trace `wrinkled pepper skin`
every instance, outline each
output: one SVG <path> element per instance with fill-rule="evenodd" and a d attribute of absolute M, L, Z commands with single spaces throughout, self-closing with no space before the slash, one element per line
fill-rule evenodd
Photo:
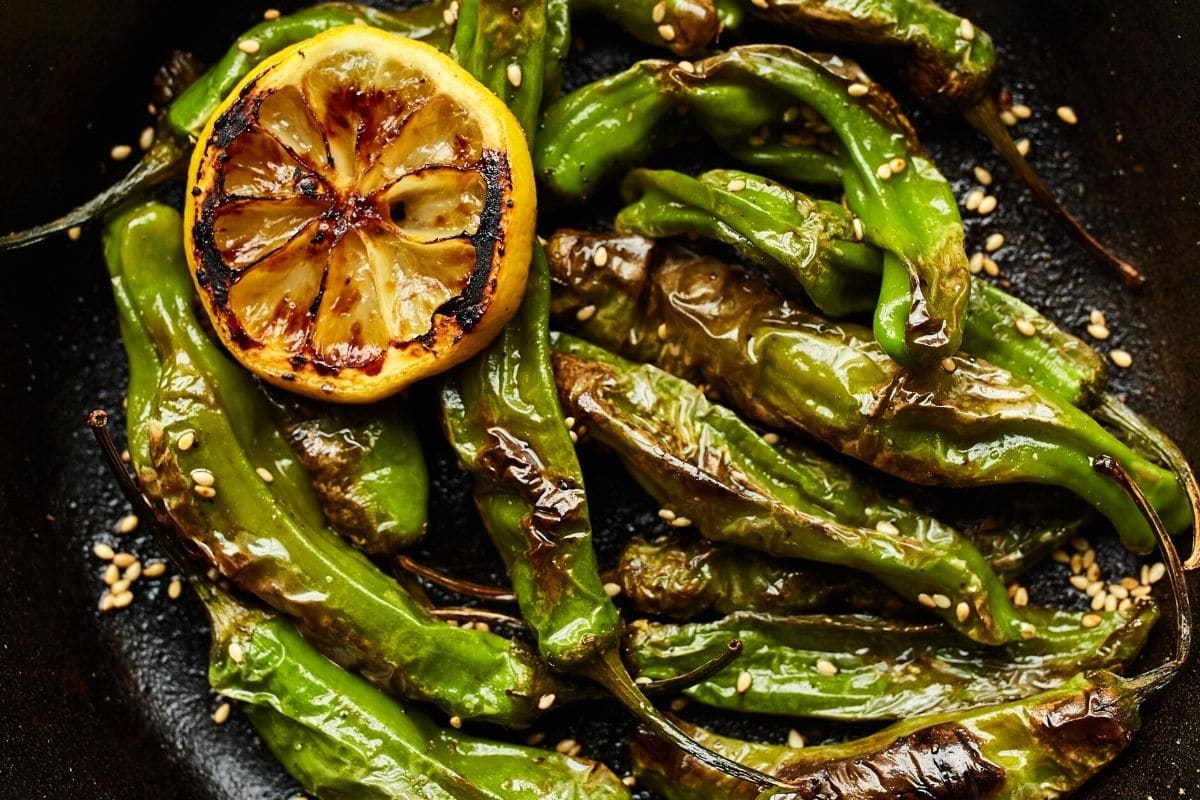
<path fill-rule="evenodd" d="M 619 780 L 605 765 L 534 748 L 487 740 L 440 728 L 422 713 L 395 701 L 361 678 L 346 672 L 319 652 L 288 621 L 237 605 L 228 597 L 207 601 L 214 625 L 209 671 L 211 687 L 223 696 L 243 703 L 241 708 L 264 743 L 308 793 L 323 800 L 625 800 L 630 796 Z"/>
<path fill-rule="evenodd" d="M 883 250 L 883 279 L 875 310 L 875 333 L 882 347 L 894 359 L 906 364 L 929 364 L 953 354 L 959 347 L 970 284 L 962 224 L 951 188 L 924 153 L 895 101 L 872 82 L 855 64 L 833 56 L 821 60 L 793 48 L 768 45 L 740 46 L 696 63 L 690 68 L 637 65 L 638 85 L 687 109 L 723 147 L 735 143 L 734 157 L 767 144 L 762 129 L 792 117 L 807 136 L 781 142 L 795 141 L 789 158 L 816 156 L 837 161 L 847 202 L 862 223 L 865 239 Z M 627 153 L 618 153 L 633 131 L 601 143 L 573 138 L 561 115 L 570 112 L 621 117 L 605 91 L 583 88 L 548 112 L 534 161 L 545 182 L 557 192 L 567 187 L 557 184 L 562 171 L 570 178 L 591 160 L 604 167 L 646 155 L 653 140 L 638 141 Z M 805 123 L 838 138 L 833 154 L 817 147 L 816 135 Z M 850 95 L 850 86 L 863 86 L 866 94 Z M 759 170 L 770 166 L 751 159 L 748 163 Z M 815 119 L 806 118 L 801 106 L 815 111 Z"/>
<path fill-rule="evenodd" d="M 538 698 L 564 687 L 525 646 L 490 633 L 446 625 L 326 526 L 311 493 L 301 508 L 288 501 L 306 487 L 306 479 L 272 421 L 270 407 L 253 380 L 209 340 L 193 309 L 193 291 L 183 255 L 179 212 L 158 204 L 147 204 L 124 214 L 110 225 L 106 247 L 130 362 L 129 435 L 131 458 L 147 494 L 167 512 L 182 540 L 233 584 L 294 619 L 306 637 L 337 662 L 358 671 L 390 692 L 435 704 L 449 714 L 515 726 L 527 724 L 539 713 Z M 267 484 L 255 469 L 271 465 L 260 431 L 275 431 L 268 441 L 293 467 Z M 215 477 L 213 497 L 202 497 L 195 470 L 205 470 Z M 176 447 L 181 434 L 196 431 L 196 445 L 184 451 Z"/>
<path fill-rule="evenodd" d="M 1174 475 L 1135 453 L 1077 408 L 983 360 L 954 356 L 952 372 L 940 367 L 917 371 L 902 370 L 859 325 L 830 323 L 791 304 L 758 279 L 728 265 L 681 250 L 671 251 L 655 265 L 652 258 L 635 261 L 636 252 L 652 257 L 651 247 L 633 248 L 620 260 L 620 269 L 596 266 L 590 257 L 599 240 L 564 232 L 551 243 L 551 253 L 560 313 L 593 304 L 597 311 L 576 328 L 588 339 L 712 388 L 749 418 L 771 428 L 802 431 L 878 469 L 914 483 L 960 487 L 1023 482 L 1056 485 L 1074 492 L 1111 520 L 1128 549 L 1144 554 L 1154 546 L 1153 532 L 1132 501 L 1117 485 L 1092 471 L 1091 459 L 1105 454 L 1117 459 L 1133 476 L 1171 530 L 1180 532 L 1192 523 L 1187 500 Z"/>
<path fill-rule="evenodd" d="M 712 646 L 735 637 L 743 643 L 743 652 L 729 668 L 683 692 L 703 704 L 732 711 L 844 720 L 894 720 L 1022 699 L 1060 684 L 1087 669 L 1122 669 L 1140 653 L 1159 614 L 1152 602 L 1146 602 L 1127 611 L 1104 615 L 1102 623 L 1090 629 L 1081 626 L 1081 613 L 1037 609 L 1028 614 L 1040 633 L 1038 638 L 997 647 L 974 645 L 944 626 L 907 623 L 866 616 L 776 616 L 742 612 L 711 622 L 671 625 L 636 621 L 629 626 L 626 644 L 632 666 L 642 676 L 658 680 L 701 665 Z M 737 683 L 743 671 L 753 676 L 749 688 L 739 693 Z M 832 676 L 817 666 L 823 660 L 838 670 Z"/>
<path fill-rule="evenodd" d="M 628 33 L 644 43 L 666 47 L 679 57 L 693 56 L 706 48 L 717 38 L 722 26 L 722 20 L 712 0 L 663 0 L 659 11 L 660 0 L 570 0 L 571 11 L 592 11 L 601 13 L 612 22 L 624 28 Z"/>
<path fill-rule="evenodd" d="M 688 519 L 710 540 L 745 546 L 777 556 L 800 558 L 852 568 L 871 575 L 905 598 L 920 602 L 966 635 L 981 642 L 998 643 L 1037 633 L 1009 601 L 1005 588 L 976 549 L 950 528 L 909 518 L 867 528 L 841 522 L 807 495 L 804 476 L 733 413 L 708 401 L 699 389 L 650 365 L 635 365 L 583 341 L 560 334 L 554 341 L 554 368 L 563 405 L 587 428 L 587 434 L 615 452 L 638 481 L 658 502 Z"/>
<path fill-rule="evenodd" d="M 429 480 L 420 443 L 404 402 L 394 400 L 373 406 L 369 413 L 357 408 L 312 404 L 281 392 L 271 392 L 281 427 L 308 475 L 329 525 L 370 556 L 386 556 L 417 543 L 426 532 Z"/>
<path fill-rule="evenodd" d="M 796 784 L 796 789 L 763 792 L 729 781 L 657 745 L 653 740 L 638 735 L 630 744 L 638 782 L 673 800 L 806 800 L 813 797 L 835 797 L 862 800 L 893 800 L 898 797 L 943 800 L 976 797 L 992 800 L 1054 800 L 1080 787 L 1123 751 L 1141 725 L 1138 710 L 1141 694 L 1132 683 L 1103 670 L 1080 674 L 1062 686 L 1019 701 L 971 710 L 922 716 L 899 722 L 873 735 L 846 743 L 800 748 L 751 743 L 719 736 L 689 725 L 687 731 L 709 746 Z"/>
<path fill-rule="evenodd" d="M 768 179 L 738 170 L 716 169 L 693 178 L 672 170 L 633 170 L 622 184 L 626 205 L 615 218 L 617 231 L 655 237 L 683 235 L 711 238 L 733 246 L 743 257 L 764 267 L 788 294 L 803 291 L 823 313 L 838 317 L 873 307 L 885 254 L 857 239 L 852 211 L 839 204 L 814 199 Z M 1075 405 L 1086 408 L 1102 390 L 1108 377 L 1105 358 L 1086 342 L 1058 328 L 1029 305 L 981 279 L 972 280 L 964 328 L 963 349 L 1034 383 Z M 1031 337 L 1017 331 L 1014 322 L 1023 319 L 1035 326 Z"/>
<path fill-rule="evenodd" d="M 785 561 L 742 548 L 715 544 L 704 539 L 679 540 L 672 538 L 650 542 L 636 538 L 622 550 L 611 578 L 622 587 L 621 595 L 641 613 L 687 621 L 712 613 L 731 614 L 742 610 L 785 615 L 839 609 L 895 615 L 907 609 L 904 601 L 875 582 L 832 565 Z"/>

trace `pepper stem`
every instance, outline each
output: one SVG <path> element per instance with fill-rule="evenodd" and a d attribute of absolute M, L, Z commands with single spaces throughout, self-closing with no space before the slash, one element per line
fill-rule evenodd
<path fill-rule="evenodd" d="M 629 675 L 616 648 L 609 648 L 593 660 L 581 673 L 605 688 L 654 734 L 677 747 L 690 757 L 712 769 L 763 788 L 796 788 L 782 780 L 745 766 L 707 748 L 689 736 L 650 702 Z"/>
<path fill-rule="evenodd" d="M 1094 236 L 1069 212 L 1060 203 L 1017 148 L 1007 128 L 1000 119 L 998 106 L 994 98 L 987 96 L 978 103 L 966 111 L 964 115 L 967 121 L 988 139 L 998 153 L 1033 193 L 1036 199 L 1063 223 L 1071 235 L 1101 261 L 1118 273 L 1126 287 L 1137 288 L 1144 284 L 1145 278 L 1137 267 L 1116 255 Z"/>
<path fill-rule="evenodd" d="M 1127 492 L 1149 523 L 1156 536 L 1165 562 L 1175 610 L 1175 640 L 1172 657 L 1168 661 L 1128 682 L 1130 689 L 1143 697 L 1161 690 L 1173 681 L 1188 659 L 1191 648 L 1191 609 L 1189 591 L 1183 565 L 1168 531 L 1157 513 L 1146 499 L 1141 489 L 1121 464 L 1113 457 L 1101 456 L 1093 459 L 1093 469 L 1113 479 Z"/>
<path fill-rule="evenodd" d="M 438 586 L 468 597 L 491 602 L 516 603 L 516 597 L 512 590 L 489 586 L 446 575 L 429 566 L 425 565 L 406 555 L 399 555 L 395 561 L 401 568 Z"/>

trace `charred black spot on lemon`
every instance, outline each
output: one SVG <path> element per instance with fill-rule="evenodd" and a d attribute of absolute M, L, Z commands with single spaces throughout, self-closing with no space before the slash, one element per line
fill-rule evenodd
<path fill-rule="evenodd" d="M 483 348 L 515 312 L 524 290 L 536 211 L 527 145 L 517 121 L 498 99 L 446 57 L 421 43 L 372 29 L 355 26 L 332 30 L 265 61 L 224 104 L 202 134 L 193 159 L 185 220 L 193 278 L 223 343 L 245 366 L 271 382 L 310 396 L 349 402 L 373 401 L 458 363 Z"/>

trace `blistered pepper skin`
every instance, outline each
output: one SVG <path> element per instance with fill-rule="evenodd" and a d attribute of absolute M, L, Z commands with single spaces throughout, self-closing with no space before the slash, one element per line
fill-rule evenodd
<path fill-rule="evenodd" d="M 760 280 L 719 261 L 672 250 L 657 264 L 648 245 L 641 248 L 644 260 L 622 259 L 620 275 L 587 260 L 600 240 L 567 233 L 552 241 L 552 265 L 559 288 L 556 304 L 561 313 L 592 304 L 598 311 L 574 327 L 593 341 L 711 387 L 749 418 L 776 430 L 799 430 L 879 469 L 911 482 L 949 486 L 1031 482 L 1067 487 L 1112 520 L 1128 549 L 1146 553 L 1153 545 L 1153 532 L 1124 491 L 1092 470 L 1091 459 L 1106 454 L 1118 459 L 1139 483 L 1170 529 L 1180 532 L 1192 523 L 1186 496 L 1173 475 L 1130 450 L 1079 409 L 1005 371 L 978 359 L 954 357 L 952 372 L 940 366 L 918 371 L 903 370 L 885 354 L 869 333 L 856 325 L 831 323 L 788 302 Z"/>

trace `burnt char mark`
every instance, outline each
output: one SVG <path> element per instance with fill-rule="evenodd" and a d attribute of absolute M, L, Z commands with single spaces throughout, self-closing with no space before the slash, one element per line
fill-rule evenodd
<path fill-rule="evenodd" d="M 485 150 L 478 163 L 478 170 L 484 179 L 486 194 L 477 232 L 471 239 L 475 252 L 476 262 L 463 292 L 448 301 L 438 309 L 438 313 L 454 317 L 463 331 L 470 331 L 480 320 L 486 311 L 488 290 L 492 282 L 492 266 L 497 253 L 503 254 L 504 236 L 500 225 L 505 199 L 512 194 L 512 180 L 509 162 L 506 155 L 496 150 Z"/>
<path fill-rule="evenodd" d="M 1030 714 L 1032 732 L 1044 747 L 1055 754 L 1059 763 L 1065 766 L 1074 764 L 1082 771 L 1080 783 L 1106 763 L 1129 744 L 1139 725 L 1136 702 L 1119 692 L 1118 679 L 1110 675 L 1105 680 L 1100 673 L 1093 676 L 1095 684 L 1086 691 L 1056 698 L 1033 709 Z"/>

